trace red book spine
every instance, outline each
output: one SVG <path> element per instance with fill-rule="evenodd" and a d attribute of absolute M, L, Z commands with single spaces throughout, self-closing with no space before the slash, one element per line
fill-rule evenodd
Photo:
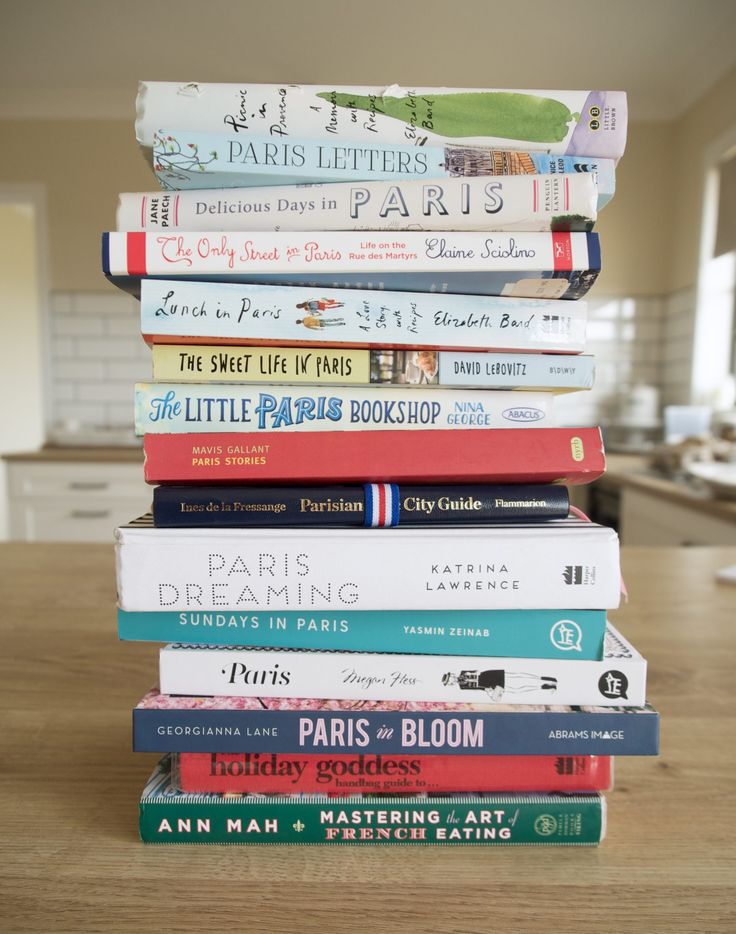
<path fill-rule="evenodd" d="M 420 756 L 348 755 L 323 756 L 310 754 L 299 756 L 263 753 L 181 753 L 178 757 L 178 784 L 182 791 L 196 793 L 232 793 L 348 795 L 362 793 L 541 792 L 589 792 L 608 790 L 612 783 L 612 758 L 607 756 Z"/>
<path fill-rule="evenodd" d="M 278 433 L 147 434 L 144 439 L 145 479 L 150 483 L 329 483 L 333 482 L 456 483 L 480 482 L 518 484 L 560 482 L 579 485 L 595 480 L 604 473 L 605 463 L 601 434 L 598 428 L 412 430 Z"/>

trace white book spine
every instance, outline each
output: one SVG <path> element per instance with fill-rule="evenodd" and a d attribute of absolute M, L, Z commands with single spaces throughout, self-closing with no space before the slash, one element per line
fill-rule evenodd
<path fill-rule="evenodd" d="M 345 183 L 261 188 L 193 190 L 177 192 L 121 193 L 116 217 L 118 231 L 217 230 L 343 230 L 400 230 L 537 231 L 569 229 L 570 218 L 576 217 L 574 230 L 586 230 L 596 221 L 597 186 L 594 175 L 581 173 L 553 175 L 527 175 L 421 181 Z"/>
<path fill-rule="evenodd" d="M 144 335 L 165 338 L 181 336 L 217 339 L 229 343 L 261 342 L 282 345 L 432 347 L 464 349 L 541 350 L 576 353 L 584 348 L 587 317 L 586 301 L 567 302 L 503 297 L 324 288 L 312 289 L 298 287 L 144 279 L 141 283 L 141 330 Z"/>
<path fill-rule="evenodd" d="M 365 700 L 544 705 L 640 706 L 646 702 L 646 662 L 612 627 L 607 634 L 605 656 L 601 661 L 494 657 L 480 657 L 300 650 L 170 645 L 159 650 L 160 688 L 163 694 L 243 697 L 332 698 L 339 700 Z"/>
<path fill-rule="evenodd" d="M 120 608 L 132 611 L 216 610 L 273 611 L 299 609 L 306 614 L 322 610 L 609 609 L 618 606 L 620 591 L 618 541 L 615 531 L 574 519 L 525 526 L 371 530 L 319 529 L 194 529 L 174 530 L 128 527 L 117 530 L 117 565 Z M 420 451 L 417 457 L 431 457 L 433 453 Z"/>
<path fill-rule="evenodd" d="M 335 87 L 310 85 L 140 82 L 137 103 L 136 137 L 142 146 L 151 148 L 155 134 L 163 127 L 210 132 L 236 133 L 245 140 L 251 136 L 293 137 L 298 136 L 344 141 L 363 140 L 417 144 L 444 141 L 472 143 L 511 149 L 618 157 L 623 153 L 626 136 L 627 110 L 626 93 L 618 91 L 400 87 L 396 85 Z"/>
<path fill-rule="evenodd" d="M 296 387 L 272 385 L 262 388 L 230 383 L 142 383 L 135 386 L 135 426 L 137 434 L 156 433 L 160 434 L 227 431 L 262 432 L 267 436 L 270 432 L 361 431 L 464 428 L 473 429 L 554 427 L 553 395 L 543 392 L 529 392 L 521 399 L 513 391 L 438 389 L 429 394 L 409 394 L 401 387 L 349 387 L 333 386 L 322 390 L 309 386 Z"/>
<path fill-rule="evenodd" d="M 557 391 L 592 389 L 595 372 L 595 361 L 592 355 L 527 354 L 503 353 L 470 353 L 446 351 L 438 354 L 438 380 L 440 385 L 457 387 L 493 385 L 499 389 L 524 389 L 528 390 L 548 388 Z"/>
<path fill-rule="evenodd" d="M 111 276 L 146 275 L 284 275 L 328 273 L 339 278 L 340 273 L 378 274 L 383 273 L 522 272 L 587 271 L 599 261 L 589 251 L 589 242 L 597 249 L 597 235 L 586 233 L 519 233 L 455 232 L 431 233 L 410 231 L 384 234 L 368 232 L 274 232 L 246 231 L 192 231 L 136 233 L 110 232 L 104 236 L 107 254 L 106 271 Z"/>

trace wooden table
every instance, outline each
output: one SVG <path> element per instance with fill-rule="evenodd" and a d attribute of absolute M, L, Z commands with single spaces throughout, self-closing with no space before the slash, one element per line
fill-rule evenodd
<path fill-rule="evenodd" d="M 650 661 L 650 698 L 663 713 L 661 758 L 617 760 L 617 787 L 610 799 L 608 838 L 599 849 L 490 848 L 433 848 L 146 847 L 137 838 L 137 799 L 155 757 L 130 753 L 130 709 L 155 678 L 156 645 L 117 643 L 112 548 L 97 545 L 0 545 L 3 714 L 0 916 L 1 932 L 268 932 L 440 932 L 444 934 L 608 932 L 734 932 L 734 857 L 736 588 L 714 583 L 713 571 L 736 560 L 736 549 L 641 549 L 624 551 L 624 569 L 632 601 L 613 618 Z"/>

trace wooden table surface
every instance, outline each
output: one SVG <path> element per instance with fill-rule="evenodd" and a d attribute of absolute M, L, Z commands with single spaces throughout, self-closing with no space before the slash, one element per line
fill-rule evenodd
<path fill-rule="evenodd" d="M 542 932 L 596 934 L 736 931 L 734 837 L 736 588 L 714 583 L 714 570 L 736 562 L 736 549 L 628 549 L 622 557 L 631 602 L 612 619 L 650 660 L 650 699 L 663 713 L 661 757 L 618 759 L 615 791 L 610 798 L 608 837 L 600 848 L 339 848 L 144 846 L 137 839 L 137 800 L 156 757 L 131 753 L 130 709 L 155 679 L 156 645 L 117 643 L 112 548 L 98 545 L 0 545 L 0 586 L 3 710 L 0 915 L 1 932 L 268 932 L 439 932 L 457 934 Z"/>

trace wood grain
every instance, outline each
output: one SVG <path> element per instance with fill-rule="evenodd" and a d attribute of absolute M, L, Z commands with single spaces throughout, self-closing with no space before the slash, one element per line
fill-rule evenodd
<path fill-rule="evenodd" d="M 608 837 L 599 849 L 388 848 L 146 847 L 137 840 L 137 798 L 156 757 L 130 753 L 130 709 L 155 679 L 157 646 L 117 642 L 112 548 L 96 545 L 11 545 L 0 546 L 0 603 L 3 747 L 0 780 L 0 931 L 5 932 L 190 932 L 236 930 L 282 934 L 318 932 L 442 932 L 446 934 L 573 932 L 604 934 L 735 931 L 734 899 L 734 669 L 736 665 L 736 588 L 714 583 L 714 570 L 736 562 L 736 549 L 628 549 L 622 557 L 631 600 L 612 619 L 650 660 L 650 699 L 663 712 L 661 757 L 617 760 L 617 788 L 610 798 Z"/>

